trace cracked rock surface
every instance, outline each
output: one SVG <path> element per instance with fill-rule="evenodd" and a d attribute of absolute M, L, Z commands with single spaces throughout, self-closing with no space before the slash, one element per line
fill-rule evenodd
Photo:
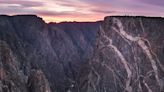
<path fill-rule="evenodd" d="M 95 51 L 94 56 L 90 59 L 88 64 L 85 64 L 86 68 L 88 72 L 86 72 L 80 77 L 79 81 L 81 85 L 80 87 L 82 91 L 80 92 L 138 92 L 163 92 L 164 90 L 164 51 L 163 53 L 164 47 L 164 19 L 160 18 L 137 17 L 128 17 L 114 16 L 106 17 L 102 25 L 101 26 L 97 36 L 97 46 L 95 47 Z M 84 70 L 81 72 L 84 73 Z"/>
<path fill-rule="evenodd" d="M 73 22 L 51 23 L 46 23 L 40 18 L 34 15 L 23 15 L 11 16 L 1 15 L 0 18 L 0 92 L 163 92 L 164 90 L 164 22 L 164 18 L 150 17 L 138 17 L 116 16 L 105 17 L 104 21 L 92 22 Z"/>

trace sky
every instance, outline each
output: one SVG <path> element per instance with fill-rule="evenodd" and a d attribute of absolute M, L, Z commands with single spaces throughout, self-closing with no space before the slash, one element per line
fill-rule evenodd
<path fill-rule="evenodd" d="M 87 21 L 94 21 L 103 20 L 104 16 L 121 15 L 141 16 L 151 16 L 164 17 L 164 0 L 0 0 L 0 14 L 6 15 L 35 14 L 41 17 L 47 22 L 52 22 L 71 21 L 80 21 L 78 22 Z"/>

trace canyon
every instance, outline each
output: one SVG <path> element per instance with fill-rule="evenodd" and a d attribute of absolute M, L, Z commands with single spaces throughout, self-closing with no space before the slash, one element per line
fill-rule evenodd
<path fill-rule="evenodd" d="M 72 22 L 50 23 L 45 23 L 41 18 L 34 15 L 16 15 L 14 16 L 0 15 L 0 92 L 163 92 L 164 90 L 164 23 L 164 19 L 159 17 L 126 16 L 111 16 L 105 17 L 103 21 L 91 22 Z"/>

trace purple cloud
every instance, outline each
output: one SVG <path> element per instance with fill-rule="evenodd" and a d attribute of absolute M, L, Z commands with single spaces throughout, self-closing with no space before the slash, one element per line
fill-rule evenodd
<path fill-rule="evenodd" d="M 43 6 L 45 4 L 42 2 L 34 1 L 30 1 L 16 0 L 7 0 L 9 1 L 5 0 L 1 0 L 3 1 L 0 1 L 0 4 L 9 4 L 7 5 L 17 4 L 23 7 L 32 7 Z"/>
<path fill-rule="evenodd" d="M 133 0 L 135 1 L 139 1 L 141 3 L 146 3 L 147 4 L 160 6 L 164 7 L 164 0 Z"/>

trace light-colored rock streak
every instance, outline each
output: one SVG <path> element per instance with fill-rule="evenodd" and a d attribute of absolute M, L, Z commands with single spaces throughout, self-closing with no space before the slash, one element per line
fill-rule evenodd
<path fill-rule="evenodd" d="M 114 48 L 114 50 L 117 54 L 121 60 L 126 70 L 128 76 L 127 77 L 126 85 L 126 89 L 128 92 L 132 92 L 132 87 L 130 86 L 130 82 L 132 74 L 132 73 L 128 65 L 128 63 L 121 52 L 117 49 L 117 47 L 112 44 L 113 42 L 110 38 L 105 35 L 102 36 L 105 38 L 108 42 L 109 40 L 109 44 L 106 46 L 112 48 L 113 50 Z"/>
<path fill-rule="evenodd" d="M 149 41 L 146 39 L 144 39 L 140 37 L 134 37 L 126 33 L 123 28 L 122 24 L 120 20 L 116 18 L 115 19 L 114 17 L 113 22 L 116 23 L 119 29 L 120 30 L 116 30 L 116 28 L 112 30 L 114 30 L 120 35 L 122 35 L 120 36 L 132 42 L 136 42 L 142 49 L 149 59 L 153 69 L 154 70 L 156 79 L 160 87 L 160 80 L 158 74 L 158 69 L 156 63 L 157 62 L 153 59 L 153 55 L 151 54 L 151 50 L 149 50 L 149 48 L 145 43 L 146 40 L 149 44 Z"/>
<path fill-rule="evenodd" d="M 145 31 L 142 20 L 140 17 L 140 24 L 143 32 L 145 32 Z"/>
<path fill-rule="evenodd" d="M 147 83 L 143 80 L 143 82 L 146 87 L 148 91 L 148 92 L 152 92 L 152 91 L 149 87 Z"/>
<path fill-rule="evenodd" d="M 101 78 L 99 74 L 95 69 L 94 67 L 91 67 L 92 70 L 97 77 L 96 86 L 99 84 L 100 80 L 100 78 Z"/>
<path fill-rule="evenodd" d="M 111 39 L 108 38 L 108 39 L 110 42 L 110 44 L 108 46 L 112 48 L 113 50 L 114 48 L 114 50 L 117 54 L 121 60 L 126 70 L 128 76 L 127 77 L 126 85 L 126 89 L 128 92 L 132 92 L 132 89 L 130 85 L 130 81 L 131 79 L 132 73 L 128 65 L 128 63 L 122 54 L 117 48 L 116 46 L 112 45 L 112 43 L 113 43 Z"/>

